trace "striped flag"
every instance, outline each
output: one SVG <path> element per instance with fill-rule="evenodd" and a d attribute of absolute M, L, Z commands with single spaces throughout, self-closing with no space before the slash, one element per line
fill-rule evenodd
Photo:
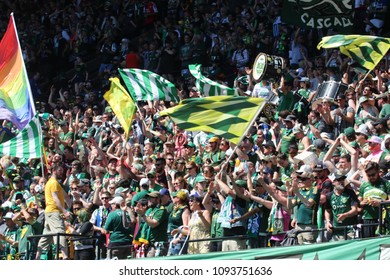
<path fill-rule="evenodd" d="M 36 116 L 13 138 L 10 140 L 1 144 L 0 145 L 0 155 L 9 155 L 15 157 L 28 159 L 31 158 L 41 158 L 42 152 L 41 126 L 38 117 Z"/>
<path fill-rule="evenodd" d="M 197 64 L 192 64 L 190 65 L 189 66 L 189 70 L 192 75 L 196 78 L 196 86 L 200 91 L 202 94 L 202 96 L 208 96 L 235 95 L 235 89 L 226 86 L 218 83 L 202 75 L 201 70 L 201 66 L 203 65 Z"/>
<path fill-rule="evenodd" d="M 120 74 L 129 92 L 133 99 L 138 101 L 155 100 L 161 100 L 179 102 L 178 92 L 174 84 L 162 77 L 150 71 L 139 69 L 132 68 L 128 69 L 119 69 Z"/>
<path fill-rule="evenodd" d="M 136 106 L 133 100 L 120 83 L 119 78 L 110 78 L 111 84 L 110 90 L 105 93 L 103 97 L 108 102 L 116 116 L 119 122 L 122 126 L 125 132 L 126 138 L 127 140 L 128 138 L 131 127 L 134 114 L 136 110 Z"/>
<path fill-rule="evenodd" d="M 335 35 L 333 36 L 329 36 L 323 37 L 317 48 L 340 48 L 340 52 L 346 55 L 354 60 L 366 69 L 373 70 L 376 66 L 381 60 L 390 48 L 390 39 L 381 37 L 374 36 L 358 35 Z"/>
<path fill-rule="evenodd" d="M 13 15 L 11 14 L 7 29 L 0 43 L 0 118 L 12 122 L 20 131 L 28 124 L 35 114 L 35 107 L 33 103 L 33 98 L 20 46 Z"/>
<path fill-rule="evenodd" d="M 228 140 L 236 144 L 240 141 L 242 137 L 251 123 L 260 112 L 264 104 L 264 99 L 260 98 L 251 98 L 240 96 L 215 96 L 211 97 L 186 99 L 180 102 L 177 106 L 161 111 L 159 116 L 170 116 L 173 121 L 182 129 L 192 131 L 203 131 L 215 134 Z"/>

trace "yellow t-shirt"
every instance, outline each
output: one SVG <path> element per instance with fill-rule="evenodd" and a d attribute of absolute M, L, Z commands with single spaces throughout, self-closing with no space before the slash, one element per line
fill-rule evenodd
<path fill-rule="evenodd" d="M 47 213 L 56 212 L 60 212 L 60 211 L 56 205 L 52 195 L 52 192 L 57 192 L 57 195 L 63 207 L 65 206 L 65 203 L 63 191 L 61 186 L 56 179 L 52 178 L 50 178 L 46 184 L 45 187 L 45 196 L 46 206 L 45 210 Z"/>

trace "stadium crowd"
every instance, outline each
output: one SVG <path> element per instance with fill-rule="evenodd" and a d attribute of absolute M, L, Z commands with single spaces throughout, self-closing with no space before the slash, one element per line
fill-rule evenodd
<path fill-rule="evenodd" d="M 3 10 L 14 11 L 24 57 L 38 112 L 52 114 L 44 120 L 43 130 L 45 159 L 21 159 L 3 155 L 1 159 L 0 255 L 6 258 L 44 259 L 56 238 L 44 234 L 69 233 L 58 241 L 62 259 L 85 259 L 147 257 L 229 251 L 285 245 L 290 236 L 300 245 L 379 236 L 389 232 L 388 211 L 379 212 L 390 199 L 389 167 L 390 151 L 390 107 L 389 102 L 390 68 L 387 55 L 373 71 L 368 72 L 337 49 L 317 50 L 317 44 L 323 36 L 337 34 L 337 30 L 307 30 L 284 24 L 280 18 L 283 0 L 228 1 L 186 0 L 158 1 L 140 0 L 94 1 L 48 1 L 44 6 L 38 1 L 2 1 Z M 225 139 L 204 131 L 184 131 L 167 117 L 160 117 L 158 112 L 175 105 L 161 100 L 139 102 L 128 141 L 112 109 L 102 97 L 109 88 L 109 77 L 119 76 L 118 68 L 138 68 L 150 70 L 172 81 L 179 90 L 180 99 L 203 97 L 188 69 L 189 64 L 202 64 L 205 75 L 211 79 L 235 88 L 240 95 L 264 98 L 269 101 L 269 110 L 260 114 L 237 146 Z M 375 1 L 364 1 L 357 10 L 361 20 L 356 25 L 356 33 L 386 36 L 384 21 L 377 14 L 387 14 L 387 4 L 372 13 Z M 253 79 L 252 66 L 258 53 L 282 57 L 287 65 L 283 73 L 261 81 Z M 88 70 L 87 61 L 99 60 L 99 67 Z M 53 84 L 46 94 L 39 88 L 42 82 Z M 62 78 L 69 68 L 75 71 L 70 80 Z M 42 238 L 28 242 L 27 236 L 43 234 Z M 8 24 L 8 15 L 1 20 L 2 30 Z M 2 126 L 16 131 L 5 121 Z"/>

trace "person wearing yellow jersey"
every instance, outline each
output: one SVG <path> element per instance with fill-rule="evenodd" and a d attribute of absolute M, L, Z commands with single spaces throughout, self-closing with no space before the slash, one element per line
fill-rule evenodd
<path fill-rule="evenodd" d="M 43 233 L 43 235 L 47 234 L 60 233 L 65 233 L 65 226 L 64 219 L 70 218 L 70 214 L 67 210 L 65 206 L 65 193 L 62 188 L 58 180 L 63 178 L 64 173 L 64 169 L 62 165 L 58 164 L 54 164 L 51 169 L 52 173 L 50 178 L 45 186 L 45 199 L 46 203 L 45 214 L 45 223 Z M 54 236 L 45 236 L 40 239 L 38 246 L 38 251 L 35 259 L 39 259 L 43 251 L 48 251 L 49 247 L 54 241 L 55 245 L 58 239 Z M 68 259 L 68 253 L 66 241 L 65 237 L 61 235 L 60 240 L 60 247 L 62 254 L 63 259 Z"/>

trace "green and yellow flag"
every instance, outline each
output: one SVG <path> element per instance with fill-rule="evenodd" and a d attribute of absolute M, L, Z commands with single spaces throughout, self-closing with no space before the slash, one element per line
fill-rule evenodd
<path fill-rule="evenodd" d="M 134 102 L 130 96 L 121 84 L 118 78 L 110 78 L 111 84 L 110 90 L 105 93 L 103 97 L 108 102 L 116 116 L 119 122 L 122 126 L 125 132 L 126 138 L 127 140 L 129 134 L 132 122 L 133 117 L 136 110 L 136 106 Z"/>
<path fill-rule="evenodd" d="M 186 99 L 181 101 L 178 105 L 160 112 L 160 116 L 170 116 L 173 121 L 182 129 L 190 131 L 203 131 L 217 135 L 226 139 L 235 144 L 239 142 L 249 126 L 260 112 L 264 103 L 264 99 L 260 98 L 252 98 L 240 96 L 213 96 L 211 97 Z"/>
<path fill-rule="evenodd" d="M 366 69 L 373 70 L 390 48 L 390 38 L 379 37 L 375 36 L 357 35 L 335 35 L 333 36 L 327 36 L 323 38 L 317 47 L 318 49 L 323 48 L 340 48 L 341 53 L 346 55 L 354 60 Z"/>

